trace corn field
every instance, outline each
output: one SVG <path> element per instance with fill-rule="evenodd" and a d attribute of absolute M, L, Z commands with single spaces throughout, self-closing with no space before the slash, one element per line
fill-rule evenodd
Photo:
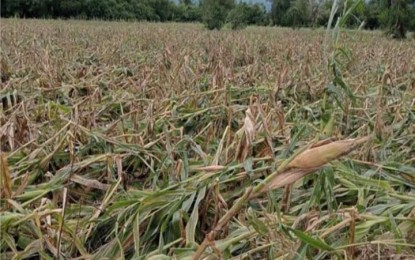
<path fill-rule="evenodd" d="M 333 38 L 324 30 L 249 27 L 239 31 L 207 31 L 199 24 L 103 22 L 2 19 L 1 24 L 1 86 L 0 97 L 1 259 L 344 259 L 415 259 L 415 40 L 395 41 L 386 38 L 379 32 L 342 31 Z"/>

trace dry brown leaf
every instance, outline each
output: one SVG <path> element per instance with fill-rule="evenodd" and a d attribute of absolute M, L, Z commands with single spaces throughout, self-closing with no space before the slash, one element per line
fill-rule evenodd
<path fill-rule="evenodd" d="M 338 158 L 350 152 L 354 149 L 360 144 L 367 141 L 369 137 L 363 137 L 365 138 L 342 140 L 333 142 L 316 147 L 307 150 L 300 154 L 296 157 L 287 165 L 287 169 L 293 168 L 304 169 L 309 169 L 318 168 L 329 162 Z"/>
<path fill-rule="evenodd" d="M 8 128 L 8 132 L 7 134 L 10 147 L 11 151 L 14 151 L 15 147 L 15 123 L 13 122 L 11 122 Z"/>
<path fill-rule="evenodd" d="M 176 179 L 180 179 L 181 173 L 182 173 L 183 165 L 183 161 L 180 159 L 179 158 L 176 162 L 176 164 L 174 170 L 174 176 Z"/>
<path fill-rule="evenodd" d="M 213 172 L 220 171 L 226 168 L 225 166 L 219 165 L 213 165 L 209 166 L 201 167 L 194 169 L 196 171 L 200 171 Z"/>
<path fill-rule="evenodd" d="M 243 162 L 247 158 L 250 153 L 252 153 L 252 145 L 253 141 L 255 138 L 255 118 L 250 107 L 246 110 L 246 116 L 244 122 L 244 127 L 243 125 L 244 132 L 240 141 L 237 152 L 236 156 L 238 161 Z"/>
<path fill-rule="evenodd" d="M 76 183 L 92 188 L 103 190 L 105 191 L 109 189 L 110 187 L 110 185 L 106 184 L 104 184 L 96 180 L 93 180 L 85 178 L 76 174 L 74 174 L 73 176 L 72 174 L 71 180 Z"/>
<path fill-rule="evenodd" d="M 24 190 L 28 184 L 29 178 L 29 174 L 27 171 L 21 178 L 20 184 L 18 188 L 15 190 L 14 195 L 15 196 L 17 196 L 23 193 L 24 191 Z"/>
<path fill-rule="evenodd" d="M 269 190 L 272 190 L 283 187 L 287 185 L 291 184 L 310 173 L 316 170 L 315 168 L 313 169 L 295 169 L 289 170 L 278 175 L 269 183 L 267 184 L 261 189 L 256 193 L 250 197 L 254 197 L 260 194 Z"/>
<path fill-rule="evenodd" d="M 0 157 L 0 179 L 1 177 L 0 186 L 0 196 L 1 198 L 6 197 L 4 198 L 10 199 L 12 196 L 11 178 L 6 157 L 4 153 L 2 151 Z"/>
<path fill-rule="evenodd" d="M 292 184 L 301 178 L 317 170 L 325 164 L 342 156 L 352 151 L 359 145 L 370 139 L 370 136 L 357 139 L 342 140 L 326 144 L 306 150 L 293 159 L 281 173 L 277 175 L 267 183 L 254 194 L 250 197 L 254 197 L 269 190 L 272 190 Z M 324 141 L 320 143 L 325 143 Z"/>
<path fill-rule="evenodd" d="M 246 111 L 246 116 L 244 122 L 244 131 L 247 138 L 251 145 L 255 137 L 255 118 L 250 107 Z"/>

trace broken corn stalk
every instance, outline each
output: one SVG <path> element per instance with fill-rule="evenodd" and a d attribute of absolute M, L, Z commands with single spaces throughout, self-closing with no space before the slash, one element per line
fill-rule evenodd
<path fill-rule="evenodd" d="M 303 152 L 297 156 L 288 164 L 286 169 L 290 169 L 294 168 L 301 169 L 307 169 L 318 168 L 352 151 L 359 145 L 367 141 L 371 137 L 363 137 L 365 138 L 342 140 L 333 142 L 319 146 L 308 149 Z"/>
<path fill-rule="evenodd" d="M 316 144 L 310 148 L 305 150 L 294 157 L 289 163 L 270 175 L 261 183 L 254 188 L 254 192 L 251 196 L 251 198 L 255 197 L 266 191 L 276 189 L 293 183 L 299 179 L 317 170 L 326 164 L 343 156 L 351 152 L 358 146 L 369 140 L 372 136 L 369 136 L 357 139 L 352 139 L 330 142 L 320 142 L 321 145 Z"/>

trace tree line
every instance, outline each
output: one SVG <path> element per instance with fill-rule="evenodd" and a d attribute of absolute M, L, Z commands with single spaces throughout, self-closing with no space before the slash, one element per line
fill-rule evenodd
<path fill-rule="evenodd" d="M 227 24 L 233 29 L 238 29 L 250 25 L 274 25 L 292 27 L 313 27 L 326 26 L 329 18 L 334 0 L 266 0 L 272 3 L 271 10 L 266 10 L 263 4 L 250 4 L 232 0 L 202 0 L 197 4 L 190 0 L 182 0 L 175 2 L 168 0 L 1 0 L 1 17 L 49 18 L 73 18 L 88 19 L 153 21 L 202 22 L 210 29 L 219 29 Z M 367 29 L 386 29 L 388 33 L 397 38 L 405 37 L 407 30 L 415 30 L 415 0 L 364 0 L 357 5 L 348 21 L 347 27 L 363 27 Z M 339 6 L 334 16 L 337 16 L 355 4 L 357 0 L 338 0 Z"/>
<path fill-rule="evenodd" d="M 14 16 L 28 18 L 68 18 L 91 19 L 118 20 L 137 20 L 158 21 L 162 22 L 167 21 L 196 21 L 200 20 L 200 16 L 198 8 L 189 1 L 182 1 L 178 5 L 168 0 L 1 0 L 1 17 L 8 17 Z"/>
<path fill-rule="evenodd" d="M 338 7 L 335 13 L 335 18 L 354 7 L 349 19 L 345 25 L 352 28 L 356 28 L 361 27 L 367 29 L 384 29 L 390 35 L 395 38 L 405 38 L 406 34 L 408 30 L 415 31 L 415 0 L 338 0 Z M 272 3 L 271 15 L 273 24 L 282 26 L 303 27 L 326 26 L 329 20 L 334 0 L 270 0 Z"/>

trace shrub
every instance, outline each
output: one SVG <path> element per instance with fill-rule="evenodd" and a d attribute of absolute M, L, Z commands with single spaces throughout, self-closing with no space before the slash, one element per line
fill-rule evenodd
<path fill-rule="evenodd" d="M 234 0 L 204 0 L 201 2 L 202 20 L 206 27 L 211 30 L 216 29 L 221 29 L 225 22 L 229 11 L 233 8 L 235 4 Z"/>
<path fill-rule="evenodd" d="M 227 21 L 230 25 L 232 29 L 240 29 L 244 28 L 248 25 L 255 24 L 260 25 L 264 25 L 266 22 L 266 15 L 265 8 L 262 6 L 257 4 L 251 5 L 253 4 L 240 3 L 233 9 L 229 13 L 227 17 Z"/>

